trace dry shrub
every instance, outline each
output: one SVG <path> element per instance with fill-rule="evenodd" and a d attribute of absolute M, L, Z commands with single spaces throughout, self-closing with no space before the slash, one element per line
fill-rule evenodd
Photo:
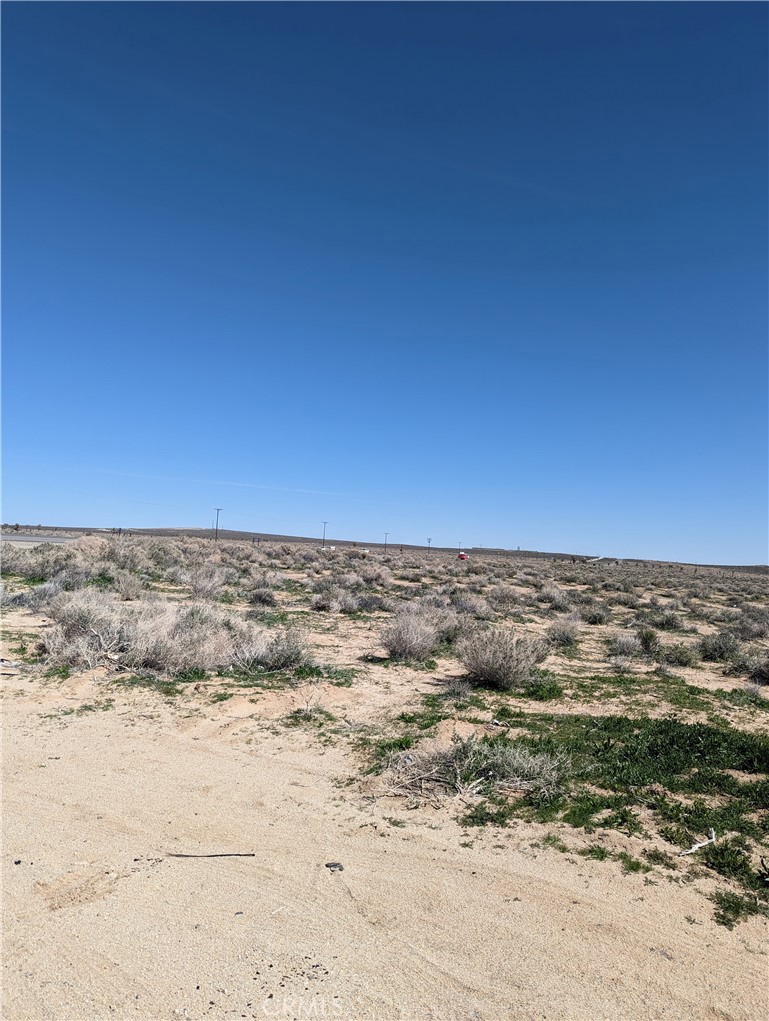
<path fill-rule="evenodd" d="M 364 582 L 368 585 L 378 587 L 386 587 L 392 584 L 392 572 L 386 566 L 373 563 L 367 563 L 359 567 L 358 573 Z"/>
<path fill-rule="evenodd" d="M 381 642 L 392 659 L 422 661 L 433 655 L 441 645 L 455 640 L 460 630 L 460 620 L 455 611 L 430 604 L 419 599 L 400 605 L 391 624 L 384 628 L 381 634 Z"/>
<path fill-rule="evenodd" d="M 610 639 L 611 655 L 616 657 L 629 658 L 633 658 L 641 656 L 644 651 L 641 641 L 637 635 L 633 633 L 621 633 L 615 635 Z"/>
<path fill-rule="evenodd" d="M 284 629 L 253 631 L 237 640 L 234 647 L 233 666 L 245 673 L 253 673 L 259 670 L 273 671 L 293 668 L 307 661 L 307 646 L 303 635 L 295 628 L 289 627 Z"/>
<path fill-rule="evenodd" d="M 2 569 L 4 573 L 27 578 L 35 578 L 47 581 L 52 579 L 66 568 L 74 565 L 78 557 L 75 549 L 70 546 L 62 546 L 51 544 L 42 544 L 28 548 L 22 548 L 12 543 L 2 542 Z"/>
<path fill-rule="evenodd" d="M 463 613 L 481 620 L 489 620 L 494 616 L 493 611 L 487 600 L 482 596 L 470 593 L 460 592 L 451 596 L 451 604 L 459 613 Z"/>
<path fill-rule="evenodd" d="M 579 618 L 575 615 L 570 615 L 555 621 L 547 631 L 546 634 L 547 640 L 554 646 L 565 649 L 574 649 L 578 644 L 580 632 L 580 625 Z"/>
<path fill-rule="evenodd" d="M 24 608 L 34 612 L 40 612 L 45 610 L 51 600 L 65 588 L 60 576 L 51 580 L 10 595 L 3 593 L 2 605 L 11 608 Z"/>
<path fill-rule="evenodd" d="M 114 574 L 113 586 L 118 595 L 125 601 L 130 601 L 140 599 L 145 587 L 136 575 L 123 570 L 119 570 Z"/>
<path fill-rule="evenodd" d="M 490 629 L 475 632 L 464 639 L 457 650 L 458 657 L 467 670 L 472 680 L 504 690 L 522 687 L 533 681 L 533 673 L 537 665 L 547 657 L 548 646 L 545 641 L 516 635 L 510 630 Z"/>
<path fill-rule="evenodd" d="M 572 604 L 568 593 L 553 582 L 546 582 L 543 586 L 538 596 L 539 601 L 548 602 L 552 608 L 562 612 L 568 610 Z"/>
<path fill-rule="evenodd" d="M 248 591 L 247 595 L 247 599 L 249 603 L 255 606 L 267 606 L 271 607 L 277 605 L 277 597 L 271 588 L 258 585 Z"/>
<path fill-rule="evenodd" d="M 389 767 L 397 789 L 414 795 L 435 794 L 488 794 L 495 791 L 525 793 L 540 804 L 553 800 L 564 792 L 571 765 L 566 755 L 532 751 L 523 744 L 503 738 L 478 740 L 471 736 L 467 739 L 455 738 L 449 748 L 400 753 L 392 757 Z"/>
<path fill-rule="evenodd" d="M 611 614 L 610 608 L 604 604 L 596 603 L 591 603 L 583 608 L 580 612 L 580 616 L 585 623 L 592 626 L 601 625 L 607 623 L 610 618 Z"/>
<path fill-rule="evenodd" d="M 46 649 L 55 662 L 73 665 L 92 667 L 117 655 L 123 644 L 121 615 L 112 598 L 93 588 L 68 593 L 64 592 L 52 599 L 47 611 L 56 624 L 46 633 L 45 642 Z"/>
<path fill-rule="evenodd" d="M 507 612 L 519 604 L 521 600 L 520 595 L 514 587 L 502 584 L 492 589 L 488 596 L 490 602 L 494 609 L 503 614 Z"/>
<path fill-rule="evenodd" d="M 214 599 L 218 597 L 227 578 L 225 571 L 213 564 L 206 564 L 191 573 L 189 584 L 191 593 L 196 598 L 205 598 Z"/>
<path fill-rule="evenodd" d="M 762 607 L 753 607 L 745 605 L 739 620 L 735 622 L 734 630 L 738 638 L 749 641 L 764 638 L 769 635 L 769 610 Z"/>
<path fill-rule="evenodd" d="M 611 663 L 613 669 L 617 675 L 630 675 L 633 671 L 633 660 L 627 656 L 616 656 L 612 658 Z"/>
<path fill-rule="evenodd" d="M 323 586 L 322 591 L 312 597 L 310 605 L 312 609 L 322 611 L 352 613 L 360 609 L 361 601 L 358 596 L 336 585 Z"/>
<path fill-rule="evenodd" d="M 49 612 L 55 623 L 46 636 L 46 648 L 54 662 L 90 667 L 109 662 L 133 669 L 144 669 L 173 674 L 196 668 L 208 671 L 233 668 L 246 669 L 248 664 L 266 669 L 280 669 L 300 663 L 307 655 L 301 635 L 291 629 L 268 631 L 254 627 L 215 608 L 200 604 L 185 606 L 160 600 L 136 606 L 118 602 L 108 593 L 88 589 L 72 593 L 63 593 L 52 601 Z"/>

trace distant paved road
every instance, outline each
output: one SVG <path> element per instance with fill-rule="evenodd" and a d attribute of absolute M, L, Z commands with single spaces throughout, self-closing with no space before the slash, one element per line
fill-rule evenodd
<path fill-rule="evenodd" d="M 21 533 L 4 534 L 0 538 L 3 542 L 24 543 L 48 543 L 61 544 L 75 541 L 76 537 L 67 537 L 47 535 L 43 534 L 37 535 Z"/>

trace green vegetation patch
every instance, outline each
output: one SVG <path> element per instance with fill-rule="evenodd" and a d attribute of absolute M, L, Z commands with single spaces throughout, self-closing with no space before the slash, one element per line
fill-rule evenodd
<path fill-rule="evenodd" d="M 653 673 L 641 674 L 630 673 L 607 676 L 593 676 L 583 679 L 575 679 L 570 686 L 574 695 L 581 699 L 643 698 L 658 701 L 663 700 L 675 708 L 706 712 L 712 708 L 716 700 L 711 694 L 662 669 L 657 669 Z"/>
<path fill-rule="evenodd" d="M 174 697 L 180 695 L 182 691 L 175 682 L 163 679 L 151 674 L 141 674 L 115 678 L 111 683 L 127 689 L 136 688 L 145 688 L 156 692 L 166 697 Z"/>

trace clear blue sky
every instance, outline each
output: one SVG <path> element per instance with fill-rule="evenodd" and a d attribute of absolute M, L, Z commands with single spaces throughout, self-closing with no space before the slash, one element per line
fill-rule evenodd
<path fill-rule="evenodd" d="M 218 505 L 223 527 L 320 535 L 376 541 L 503 546 L 712 562 L 756 563 L 767 559 L 767 10 L 759 3 L 439 4 L 3 3 L 3 277 L 4 521 L 102 526 L 209 525 Z"/>

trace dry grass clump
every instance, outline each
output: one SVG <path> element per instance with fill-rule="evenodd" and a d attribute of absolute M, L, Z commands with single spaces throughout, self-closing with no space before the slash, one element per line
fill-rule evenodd
<path fill-rule="evenodd" d="M 190 573 L 189 586 L 193 598 L 217 599 L 220 594 L 227 578 L 226 573 L 221 567 L 213 564 L 206 564 Z"/>
<path fill-rule="evenodd" d="M 441 645 L 452 642 L 456 639 L 460 629 L 460 620 L 455 611 L 418 600 L 414 600 L 401 605 L 396 612 L 393 621 L 383 629 L 380 639 L 390 658 L 402 661 L 424 661 L 436 653 Z"/>
<path fill-rule="evenodd" d="M 448 748 L 400 753 L 392 757 L 389 767 L 397 789 L 415 795 L 453 794 L 468 795 L 488 794 L 495 792 L 524 793 L 540 804 L 550 801 L 564 793 L 571 766 L 570 761 L 566 755 L 532 751 L 524 745 L 504 738 L 478 740 L 471 736 L 467 739 L 456 738 Z"/>
<path fill-rule="evenodd" d="M 24 608 L 34 612 L 39 612 L 45 609 L 52 599 L 65 589 L 60 575 L 51 580 L 10 595 L 3 590 L 2 605 L 9 608 Z"/>
<path fill-rule="evenodd" d="M 594 626 L 606 624 L 610 620 L 611 612 L 609 607 L 600 603 L 592 603 L 583 607 L 580 611 L 580 617 L 588 625 Z"/>
<path fill-rule="evenodd" d="M 460 591 L 451 595 L 450 600 L 452 606 L 460 613 L 466 614 L 480 620 L 489 620 L 493 618 L 494 613 L 488 602 L 483 596 L 473 593 Z"/>
<path fill-rule="evenodd" d="M 296 628 L 288 627 L 271 631 L 252 632 L 239 638 L 234 645 L 233 666 L 245 673 L 253 673 L 259 670 L 273 671 L 289 669 L 302 665 L 308 658 L 306 642 L 304 637 Z"/>
<path fill-rule="evenodd" d="M 521 600 L 520 595 L 514 587 L 505 584 L 501 584 L 493 588 L 488 594 L 488 599 L 491 606 L 501 614 L 505 614 L 520 604 Z"/>
<path fill-rule="evenodd" d="M 456 650 L 459 660 L 466 668 L 472 680 L 504 690 L 525 686 L 533 681 L 535 667 L 544 660 L 549 652 L 547 642 L 538 639 L 515 635 L 512 631 L 497 629 L 478 630 L 465 638 Z"/>
<path fill-rule="evenodd" d="M 756 607 L 745 605 L 738 619 L 735 623 L 733 629 L 738 638 L 749 641 L 765 638 L 769 635 L 769 610 L 763 607 Z"/>
<path fill-rule="evenodd" d="M 361 601 L 357 595 L 337 585 L 329 584 L 311 598 L 311 608 L 320 611 L 328 611 L 334 613 L 354 613 L 360 609 Z"/>
<path fill-rule="evenodd" d="M 633 633 L 621 633 L 615 635 L 610 638 L 610 647 L 612 656 L 632 659 L 642 656 L 645 652 L 638 636 Z"/>
<path fill-rule="evenodd" d="M 551 645 L 563 649 L 574 649 L 578 646 L 580 631 L 580 618 L 576 615 L 569 615 L 555 621 L 546 632 L 546 638 Z"/>
<path fill-rule="evenodd" d="M 369 586 L 382 587 L 387 587 L 391 585 L 393 581 L 392 573 L 388 567 L 374 563 L 367 563 L 358 567 L 358 573 L 364 582 Z"/>
<path fill-rule="evenodd" d="M 550 580 L 544 584 L 538 594 L 538 601 L 549 603 L 551 608 L 562 612 L 567 611 L 571 606 L 571 600 L 568 592 Z"/>

